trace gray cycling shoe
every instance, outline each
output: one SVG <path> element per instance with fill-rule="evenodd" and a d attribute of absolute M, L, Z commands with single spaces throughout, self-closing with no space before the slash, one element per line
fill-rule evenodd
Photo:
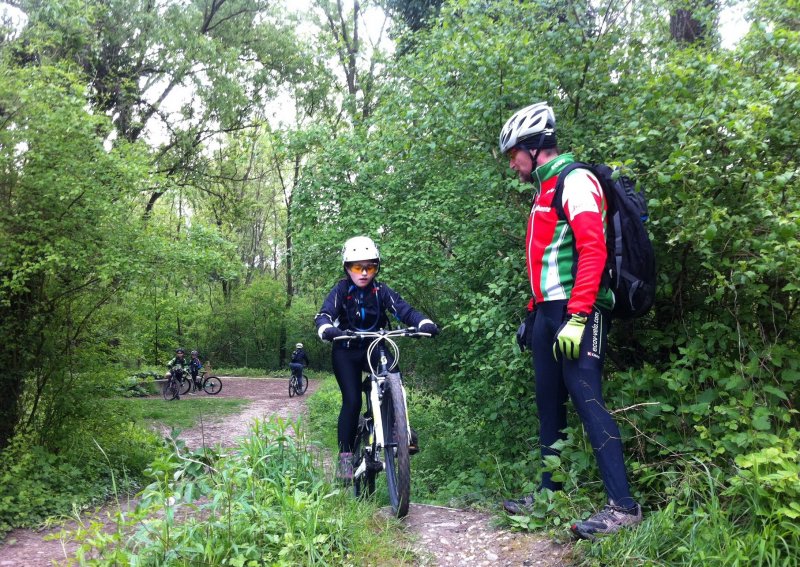
<path fill-rule="evenodd" d="M 585 539 L 594 540 L 597 536 L 602 535 L 615 533 L 624 527 L 637 525 L 642 522 L 642 513 L 641 506 L 637 504 L 632 510 L 622 508 L 618 506 L 611 500 L 604 508 L 587 519 L 573 524 L 570 528 L 573 534 L 580 538 Z"/>
<path fill-rule="evenodd" d="M 350 484 L 353 479 L 353 454 L 350 452 L 343 452 L 339 454 L 339 461 L 336 473 L 337 480 L 344 484 Z"/>
<path fill-rule="evenodd" d="M 530 515 L 535 501 L 534 499 L 535 495 L 532 493 L 517 499 L 508 499 L 503 501 L 503 507 L 509 514 L 516 515 Z"/>

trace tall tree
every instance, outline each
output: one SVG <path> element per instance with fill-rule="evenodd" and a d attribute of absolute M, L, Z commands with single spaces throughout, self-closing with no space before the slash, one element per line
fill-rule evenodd
<path fill-rule="evenodd" d="M 142 237 L 127 220 L 129 210 L 142 186 L 146 162 L 125 144 L 110 152 L 103 148 L 103 135 L 110 131 L 110 125 L 103 117 L 93 116 L 86 110 L 83 88 L 77 78 L 62 67 L 44 64 L 23 70 L 8 65 L 9 57 L 0 57 L 3 78 L 0 84 L 0 105 L 3 115 L 0 137 L 1 176 L 0 189 L 0 310 L 0 364 L 4 369 L 0 381 L 4 393 L 0 402 L 0 448 L 6 444 L 19 426 L 31 428 L 46 411 L 45 402 L 76 376 L 70 373 L 75 361 L 90 357 L 91 348 L 81 349 L 98 311 L 135 277 L 136 269 L 145 256 Z"/>
<path fill-rule="evenodd" d="M 281 82 L 291 77 L 302 64 L 300 44 L 295 38 L 292 23 L 268 0 L 193 0 L 189 2 L 170 0 L 93 0 L 79 5 L 69 0 L 20 0 L 15 4 L 29 16 L 25 32 L 27 60 L 40 60 L 45 57 L 72 60 L 80 67 L 90 88 L 90 100 L 94 108 L 112 117 L 116 140 L 136 141 L 146 133 L 158 150 L 153 156 L 154 170 L 176 180 L 178 184 L 188 184 L 204 173 L 202 152 L 206 142 L 223 133 L 251 127 L 256 116 L 275 93 Z M 149 213 L 166 188 L 154 187 L 144 210 Z M 172 107 L 183 98 L 176 112 Z"/>
<path fill-rule="evenodd" d="M 376 103 L 375 99 L 378 76 L 382 68 L 381 62 L 384 37 L 388 20 L 384 14 L 383 21 L 374 37 L 367 33 L 364 18 L 364 6 L 359 0 L 355 0 L 348 6 L 341 0 L 314 0 L 314 4 L 323 15 L 319 25 L 326 35 L 323 45 L 328 46 L 335 58 L 344 81 L 344 109 L 351 120 L 363 119 L 370 115 Z"/>

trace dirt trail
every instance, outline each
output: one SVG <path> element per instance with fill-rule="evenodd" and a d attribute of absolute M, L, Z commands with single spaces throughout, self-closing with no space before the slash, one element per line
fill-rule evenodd
<path fill-rule="evenodd" d="M 511 566 L 565 567 L 569 549 L 540 536 L 507 531 L 493 527 L 490 514 L 475 511 L 417 504 L 412 503 L 409 515 L 403 523 L 413 536 L 413 549 L 418 558 L 418 566 L 465 567 L 489 565 Z M 246 435 L 253 421 L 275 415 L 293 419 L 306 413 L 305 400 L 319 385 L 312 380 L 305 396 L 289 398 L 286 379 L 252 379 L 223 376 L 224 387 L 219 396 L 248 399 L 252 401 L 241 413 L 224 417 L 182 432 L 179 437 L 191 448 L 219 444 L 232 447 L 238 438 Z M 73 557 L 76 547 L 74 543 L 56 540 L 44 541 L 45 536 L 60 532 L 60 527 L 47 530 L 13 530 L 0 545 L 0 567 L 43 567 L 65 562 L 68 557 Z M 116 509 L 116 505 L 108 506 L 89 516 L 106 522 Z M 68 522 L 65 526 L 68 530 L 76 527 L 75 522 Z M 123 508 L 133 504 L 122 502 Z"/>

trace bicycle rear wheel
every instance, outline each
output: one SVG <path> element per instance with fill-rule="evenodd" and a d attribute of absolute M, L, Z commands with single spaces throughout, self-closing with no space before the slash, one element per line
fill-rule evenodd
<path fill-rule="evenodd" d="M 353 478 L 353 483 L 354 493 L 356 497 L 368 497 L 373 495 L 375 491 L 375 483 L 376 473 L 371 455 L 364 449 L 370 445 L 369 438 L 370 434 L 363 416 L 359 416 L 359 424 L 355 444 L 353 451 L 354 459 L 353 467 L 354 472 L 366 458 L 366 468 L 362 475 Z"/>
<path fill-rule="evenodd" d="M 288 389 L 289 395 L 290 398 L 294 396 L 296 392 L 296 377 L 292 376 L 289 381 L 289 385 Z"/>
<path fill-rule="evenodd" d="M 222 387 L 222 383 L 220 378 L 216 376 L 210 376 L 206 377 L 203 383 L 203 390 L 207 393 L 211 395 L 216 395 L 221 391 Z"/>
<path fill-rule="evenodd" d="M 397 517 L 401 518 L 407 516 L 410 499 L 410 469 L 409 446 L 406 412 L 401 383 L 398 375 L 392 375 L 387 377 L 384 383 L 384 391 L 381 406 L 381 413 L 384 431 L 384 450 L 387 480 L 389 495 L 392 508 Z"/>
<path fill-rule="evenodd" d="M 191 377 L 184 376 L 179 382 L 180 394 L 183 395 L 187 395 L 192 388 L 192 381 Z"/>
<path fill-rule="evenodd" d="M 298 395 L 303 395 L 308 387 L 308 379 L 305 375 L 301 375 L 297 380 L 295 390 Z"/>

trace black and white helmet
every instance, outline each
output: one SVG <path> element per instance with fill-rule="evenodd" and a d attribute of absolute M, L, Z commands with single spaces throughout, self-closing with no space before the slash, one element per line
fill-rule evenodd
<path fill-rule="evenodd" d="M 353 262 L 369 260 L 380 261 L 380 256 L 377 247 L 371 238 L 364 236 L 359 236 L 348 239 L 345 243 L 342 250 L 342 259 L 343 265 Z"/>
<path fill-rule="evenodd" d="M 555 141 L 555 118 L 552 108 L 545 102 L 539 102 L 517 111 L 505 124 L 500 132 L 499 143 L 501 153 L 505 153 L 520 143 L 540 135 L 544 136 L 544 142 L 551 138 Z M 551 147 L 555 144 L 544 143 L 539 147 Z"/>

